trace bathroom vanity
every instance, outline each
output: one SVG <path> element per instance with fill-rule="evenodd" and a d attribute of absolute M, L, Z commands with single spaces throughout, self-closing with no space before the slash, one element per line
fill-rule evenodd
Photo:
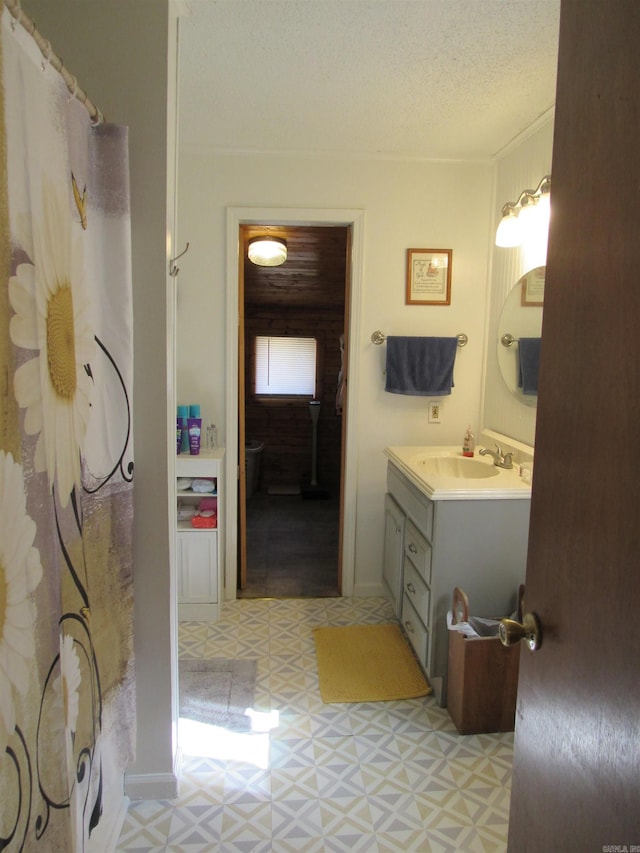
<path fill-rule="evenodd" d="M 451 608 L 452 590 L 458 585 L 468 594 L 472 615 L 487 617 L 508 615 L 516 609 L 518 588 L 525 578 L 531 488 L 515 468 L 510 471 L 498 469 L 489 458 L 466 459 L 454 448 L 389 447 L 384 451 L 388 458 L 383 577 L 388 595 L 440 704 L 445 705 L 448 649 L 447 611 Z"/>

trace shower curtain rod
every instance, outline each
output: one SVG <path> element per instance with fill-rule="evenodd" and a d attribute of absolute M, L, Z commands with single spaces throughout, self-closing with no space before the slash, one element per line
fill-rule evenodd
<path fill-rule="evenodd" d="M 103 114 L 89 99 L 87 93 L 78 86 L 76 79 L 63 64 L 62 59 L 53 52 L 50 42 L 43 37 L 37 29 L 34 21 L 22 11 L 20 0 L 4 0 L 4 4 L 14 19 L 11 24 L 13 29 L 18 21 L 35 41 L 44 58 L 62 77 L 72 96 L 81 102 L 88 112 L 93 124 L 97 125 L 104 122 Z"/>

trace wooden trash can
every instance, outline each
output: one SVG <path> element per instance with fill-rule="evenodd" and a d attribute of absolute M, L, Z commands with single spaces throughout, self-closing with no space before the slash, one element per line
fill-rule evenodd
<path fill-rule="evenodd" d="M 520 644 L 509 647 L 503 646 L 498 636 L 480 637 L 468 637 L 459 631 L 449 630 L 447 705 L 451 717 L 460 734 L 471 734 L 510 731 L 514 730 L 519 666 Z M 452 610 L 454 623 L 469 620 L 469 603 L 465 592 L 456 586 L 453 593 Z M 523 591 L 521 586 L 519 597 L 519 610 Z"/>

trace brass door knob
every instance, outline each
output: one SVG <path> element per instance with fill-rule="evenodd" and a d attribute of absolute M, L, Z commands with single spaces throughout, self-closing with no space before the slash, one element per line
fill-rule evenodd
<path fill-rule="evenodd" d="M 505 618 L 500 621 L 499 628 L 499 637 L 503 645 L 510 646 L 517 644 L 520 640 L 524 640 L 531 651 L 535 651 L 540 647 L 542 640 L 541 626 L 538 618 L 535 613 L 525 613 L 522 623 L 515 620 Z"/>

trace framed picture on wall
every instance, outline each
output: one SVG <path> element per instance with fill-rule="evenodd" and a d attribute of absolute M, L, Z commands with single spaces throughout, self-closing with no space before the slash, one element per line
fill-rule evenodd
<path fill-rule="evenodd" d="M 407 254 L 406 304 L 437 305 L 450 305 L 451 299 L 451 281 L 452 249 L 430 249 L 408 248 Z"/>
<path fill-rule="evenodd" d="M 521 305 L 525 307 L 536 307 L 543 306 L 544 302 L 544 293 L 546 266 L 541 266 L 532 270 L 524 276 L 522 278 Z"/>

